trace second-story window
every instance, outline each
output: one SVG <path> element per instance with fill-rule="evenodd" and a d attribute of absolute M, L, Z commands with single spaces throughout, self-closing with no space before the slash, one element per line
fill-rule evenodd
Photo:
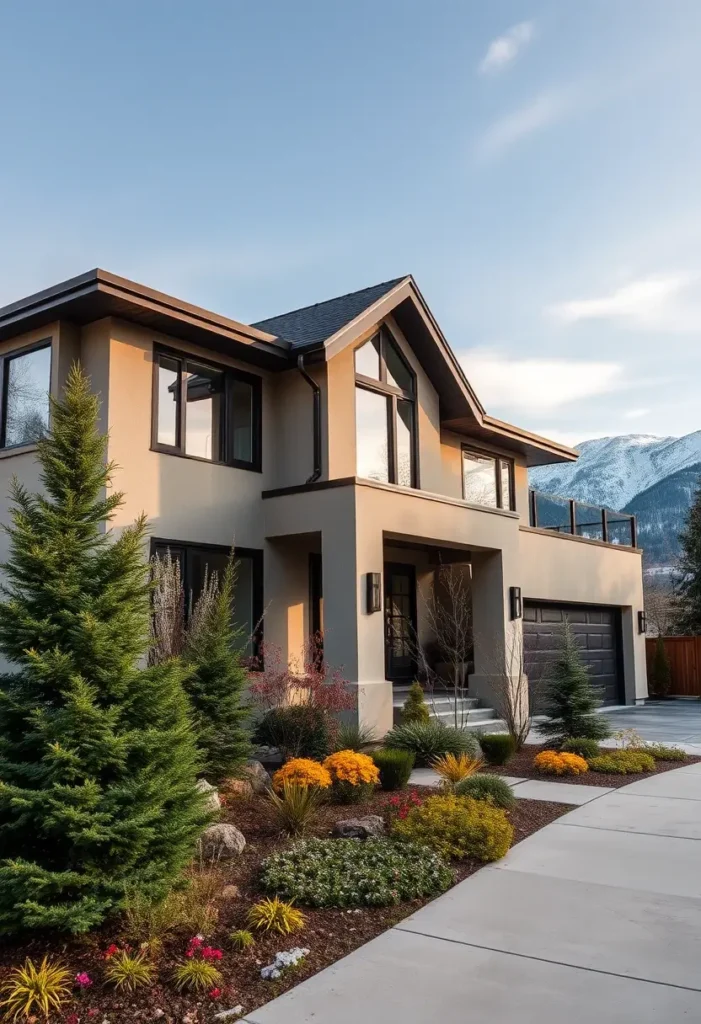
<path fill-rule="evenodd" d="M 166 351 L 155 351 L 153 436 L 152 445 L 157 450 L 255 470 L 261 469 L 261 379 L 256 376 L 213 365 Z"/>
<path fill-rule="evenodd" d="M 474 504 L 514 511 L 513 461 L 509 459 L 501 458 L 465 446 L 462 453 L 463 461 L 463 496 L 465 500 Z"/>
<path fill-rule="evenodd" d="M 49 420 L 49 399 L 51 368 L 51 341 L 7 354 L 1 361 L 2 367 L 2 412 L 0 428 L 0 447 L 7 448 L 34 443 L 47 433 Z"/>
<path fill-rule="evenodd" d="M 414 375 L 386 328 L 382 328 L 379 332 L 355 351 L 357 476 L 408 487 L 417 487 L 416 456 L 416 387 Z"/>

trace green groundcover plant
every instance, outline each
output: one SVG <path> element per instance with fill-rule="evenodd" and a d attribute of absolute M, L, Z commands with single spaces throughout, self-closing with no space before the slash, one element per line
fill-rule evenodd
<path fill-rule="evenodd" d="M 463 752 L 474 758 L 480 754 L 477 739 L 467 731 L 443 725 L 440 721 L 432 720 L 427 722 L 411 722 L 395 726 L 384 738 L 385 747 L 412 751 L 415 755 L 417 766 L 429 766 L 436 757 L 451 753 L 458 756 Z"/>
<path fill-rule="evenodd" d="M 292 848 L 270 855 L 263 864 L 261 881 L 264 889 L 299 904 L 315 907 L 342 907 L 389 906 L 408 900 L 436 895 L 446 890 L 454 881 L 453 873 L 441 856 L 424 846 L 381 839 L 355 840 L 310 839 L 295 844 Z"/>
<path fill-rule="evenodd" d="M 497 775 L 477 774 L 458 782 L 455 788 L 455 795 L 469 797 L 475 800 L 482 800 L 504 809 L 512 809 L 516 803 L 516 799 L 510 785 Z"/>
<path fill-rule="evenodd" d="M 633 774 L 654 771 L 655 767 L 655 759 L 648 753 L 632 750 L 610 750 L 588 760 L 590 770 L 595 772 L 617 774 Z"/>

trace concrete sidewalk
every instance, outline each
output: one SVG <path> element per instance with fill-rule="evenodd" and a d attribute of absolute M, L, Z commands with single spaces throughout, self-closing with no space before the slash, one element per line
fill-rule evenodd
<path fill-rule="evenodd" d="M 574 810 L 516 846 L 499 864 L 484 868 L 389 931 L 244 1019 L 250 1024 L 430 1024 L 482 1024 L 487 1020 L 507 1024 L 590 1024 L 594 1020 L 609 1024 L 701 1021 L 701 763 L 656 776 L 606 794 Z"/>
<path fill-rule="evenodd" d="M 542 779 L 531 779 L 504 775 L 499 777 L 510 786 L 518 799 L 527 799 L 552 802 L 578 806 L 599 798 L 603 795 L 615 791 L 611 788 L 594 785 L 576 784 L 551 780 L 546 777 Z M 441 782 L 440 776 L 430 768 L 420 768 L 413 771 L 409 780 L 410 784 L 435 788 L 439 787 Z"/>

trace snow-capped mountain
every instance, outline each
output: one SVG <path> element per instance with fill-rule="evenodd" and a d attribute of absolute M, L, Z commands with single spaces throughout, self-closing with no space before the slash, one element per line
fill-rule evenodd
<path fill-rule="evenodd" d="M 586 441 L 577 446 L 580 456 L 576 463 L 559 464 L 534 468 L 529 473 L 531 485 L 543 491 L 621 510 L 637 495 L 670 476 L 701 462 L 701 430 L 678 438 L 639 434 L 615 436 Z"/>
<path fill-rule="evenodd" d="M 590 440 L 576 446 L 581 455 L 576 463 L 533 468 L 528 475 L 531 485 L 544 492 L 574 498 L 580 501 L 632 513 L 637 516 L 639 541 L 644 550 L 646 566 L 671 565 L 679 552 L 679 535 L 695 491 L 701 481 L 701 430 L 679 438 L 634 434 Z"/>

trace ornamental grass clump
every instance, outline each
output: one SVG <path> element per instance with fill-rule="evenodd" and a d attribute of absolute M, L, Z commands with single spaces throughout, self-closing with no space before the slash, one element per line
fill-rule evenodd
<path fill-rule="evenodd" d="M 448 753 L 456 755 L 466 753 L 473 757 L 479 756 L 479 748 L 476 738 L 468 732 L 443 725 L 439 720 L 431 720 L 427 722 L 411 722 L 395 726 L 384 738 L 384 745 L 391 748 L 409 750 L 415 754 L 417 766 L 428 767 L 433 759 Z"/>
<path fill-rule="evenodd" d="M 477 773 L 482 766 L 483 761 L 479 758 L 472 758 L 464 753 L 457 755 L 450 753 L 434 759 L 431 763 L 431 767 L 439 776 L 441 780 L 441 785 L 444 790 L 451 792 L 457 783 Z"/>
<path fill-rule="evenodd" d="M 245 950 L 255 945 L 255 940 L 251 931 L 244 929 L 237 929 L 230 933 L 229 938 L 234 948 L 239 951 Z"/>
<path fill-rule="evenodd" d="M 473 858 L 483 862 L 495 861 L 504 856 L 512 844 L 514 831 L 504 811 L 483 801 L 448 794 L 430 797 L 419 807 L 412 809 L 404 820 L 395 820 L 392 826 L 392 832 L 396 837 L 429 846 L 443 856 L 458 859 Z"/>
<path fill-rule="evenodd" d="M 112 984 L 118 989 L 134 992 L 138 988 L 152 984 L 155 976 L 155 967 L 148 961 L 145 952 L 132 953 L 127 950 L 120 950 L 109 957 L 109 963 L 105 973 L 106 980 Z"/>
<path fill-rule="evenodd" d="M 45 956 L 38 968 L 31 959 L 27 959 L 22 967 L 14 968 L 0 989 L 5 998 L 0 1004 L 0 1009 L 5 1008 L 5 1018 L 15 1021 L 22 1019 L 29 1019 L 36 1014 L 41 1014 L 48 1020 L 51 1012 L 60 1012 L 62 1005 L 71 995 L 71 974 L 67 969 Z"/>
<path fill-rule="evenodd" d="M 627 749 L 623 750 L 612 750 L 593 758 L 589 762 L 589 767 L 593 772 L 613 774 L 635 774 L 655 771 L 655 760 L 649 753 Z"/>
<path fill-rule="evenodd" d="M 577 754 L 587 760 L 600 754 L 601 750 L 599 744 L 596 740 L 583 737 L 576 737 L 565 740 L 561 745 L 560 750 L 561 752 Z"/>
<path fill-rule="evenodd" d="M 585 759 L 576 754 L 549 750 L 544 750 L 537 754 L 533 763 L 535 768 L 544 774 L 557 775 L 580 775 L 586 773 L 589 769 L 589 765 Z"/>
<path fill-rule="evenodd" d="M 415 755 L 412 751 L 389 748 L 383 748 L 373 752 L 372 758 L 379 771 L 381 789 L 385 791 L 392 791 L 402 789 L 408 784 L 415 762 Z"/>
<path fill-rule="evenodd" d="M 463 780 L 455 786 L 455 795 L 467 797 L 477 800 L 481 800 L 506 810 L 513 808 L 517 802 L 510 785 L 497 775 L 485 774 L 477 774 Z"/>
<path fill-rule="evenodd" d="M 683 749 L 673 746 L 669 746 L 659 743 L 646 743 L 641 747 L 636 747 L 632 749 L 637 753 L 644 753 L 653 757 L 655 761 L 672 762 L 683 762 L 688 759 L 688 755 Z"/>
<path fill-rule="evenodd" d="M 307 758 L 293 758 L 285 763 L 279 770 L 274 773 L 272 781 L 274 790 L 281 792 L 285 783 L 304 788 L 315 787 L 323 790 L 332 786 L 332 778 L 327 768 L 317 761 Z"/>
<path fill-rule="evenodd" d="M 357 803 L 369 798 L 380 779 L 379 770 L 371 757 L 360 752 L 345 750 L 332 754 L 324 760 L 323 766 L 329 773 L 332 780 L 334 797 L 341 803 Z"/>
<path fill-rule="evenodd" d="M 250 908 L 248 915 L 248 922 L 252 927 L 265 932 L 277 932 L 281 934 L 289 934 L 302 929 L 305 923 L 304 915 L 289 902 L 281 901 L 277 895 L 273 899 L 267 898 L 257 903 Z"/>
<path fill-rule="evenodd" d="M 295 836 L 300 836 L 309 830 L 318 818 L 319 809 L 325 798 L 325 791 L 315 786 L 303 786 L 285 781 L 281 793 L 271 790 L 266 795 L 271 814 L 283 832 Z"/>
<path fill-rule="evenodd" d="M 380 839 L 368 839 L 362 842 L 351 839 L 309 839 L 296 844 L 290 849 L 273 854 L 264 861 L 261 880 L 264 888 L 311 907 L 338 907 L 389 906 L 408 900 L 437 895 L 446 890 L 454 881 L 453 873 L 440 855 L 423 845 Z"/>

